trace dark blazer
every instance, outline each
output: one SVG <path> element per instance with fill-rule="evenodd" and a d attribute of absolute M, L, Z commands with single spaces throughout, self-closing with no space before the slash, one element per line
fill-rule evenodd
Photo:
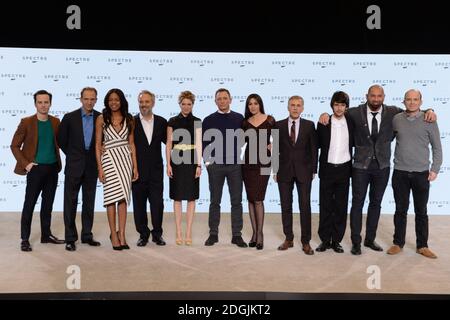
<path fill-rule="evenodd" d="M 30 163 L 35 161 L 38 143 L 38 122 L 37 115 L 33 115 L 22 119 L 13 137 L 10 147 L 13 154 L 17 161 L 14 171 L 16 174 L 23 175 L 27 174 L 25 167 Z M 56 154 L 58 162 L 58 173 L 61 169 L 61 162 L 58 144 L 56 137 L 58 133 L 58 128 L 60 123 L 59 119 L 49 115 L 49 119 L 52 125 L 55 138 Z"/>
<path fill-rule="evenodd" d="M 357 107 L 351 108 L 347 112 L 353 123 L 354 129 L 354 141 L 355 147 L 353 167 L 360 169 L 367 169 L 375 152 L 376 157 L 381 170 L 390 166 L 391 150 L 391 143 L 394 137 L 392 122 L 394 116 L 404 110 L 394 106 L 383 105 L 383 108 L 381 116 L 381 123 L 376 143 L 374 148 L 373 142 L 370 136 L 367 115 L 367 104 L 363 104 Z"/>
<path fill-rule="evenodd" d="M 61 122 L 57 138 L 60 147 L 66 156 L 65 175 L 79 178 L 84 175 L 87 177 L 97 177 L 98 175 L 95 151 L 95 136 L 96 120 L 100 113 L 100 112 L 93 110 L 94 124 L 92 138 L 89 150 L 85 150 L 84 134 L 83 129 L 81 108 L 69 113 L 65 114 Z"/>
<path fill-rule="evenodd" d="M 291 145 L 288 129 L 288 117 L 286 119 L 276 122 L 275 129 L 279 129 L 279 169 L 277 175 L 277 181 L 282 182 L 290 182 L 294 178 L 301 182 L 312 181 L 313 174 L 317 172 L 317 138 L 314 122 L 300 118 L 300 126 L 298 135 L 295 146 Z"/>
<path fill-rule="evenodd" d="M 331 137 L 331 127 L 332 119 L 330 116 L 330 122 L 325 126 L 319 122 L 317 125 L 318 148 L 320 148 L 319 167 L 319 178 L 327 176 L 327 170 L 329 167 L 327 166 Z M 353 132 L 353 123 L 347 114 L 345 114 L 345 117 L 347 124 L 349 139 L 349 153 L 352 158 L 352 151 L 354 143 Z"/>
<path fill-rule="evenodd" d="M 139 114 L 134 117 L 135 122 L 134 139 L 139 176 L 139 179 L 135 182 L 154 180 L 163 180 L 163 162 L 161 148 L 161 143 L 166 143 L 167 133 L 167 121 L 162 117 L 154 114 L 154 126 L 151 144 L 149 145 L 148 140 L 143 129 Z"/>

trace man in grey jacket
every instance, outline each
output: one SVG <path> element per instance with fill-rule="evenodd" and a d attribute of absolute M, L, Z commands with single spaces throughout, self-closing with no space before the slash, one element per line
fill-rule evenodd
<path fill-rule="evenodd" d="M 406 111 L 396 115 L 393 120 L 393 128 L 396 139 L 396 145 L 394 155 L 394 170 L 392 180 L 392 184 L 396 206 L 394 218 L 395 231 L 393 245 L 386 253 L 393 255 L 401 252 L 405 242 L 407 215 L 411 189 L 413 194 L 415 216 L 417 253 L 429 258 L 438 258 L 428 247 L 428 226 L 427 205 L 429 194 L 430 182 L 436 179 L 442 163 L 442 149 L 437 122 L 431 123 L 424 122 L 424 113 L 419 110 L 422 103 L 422 96 L 420 91 L 412 89 L 405 92 L 404 101 Z M 432 163 L 430 169 L 430 155 L 429 148 L 430 144 L 432 148 Z"/>

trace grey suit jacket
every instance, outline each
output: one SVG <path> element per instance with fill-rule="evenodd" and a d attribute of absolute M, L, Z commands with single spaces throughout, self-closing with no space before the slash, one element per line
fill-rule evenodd
<path fill-rule="evenodd" d="M 349 118 L 351 119 L 353 125 L 354 139 L 354 158 L 353 167 L 360 169 L 367 169 L 375 153 L 381 170 L 390 166 L 391 150 L 391 143 L 394 137 L 392 121 L 395 115 L 403 111 L 403 110 L 395 106 L 391 106 L 383 105 L 380 128 L 377 140 L 374 147 L 372 139 L 370 137 L 367 115 L 367 104 L 362 104 L 357 107 L 351 108 L 348 111 Z"/>

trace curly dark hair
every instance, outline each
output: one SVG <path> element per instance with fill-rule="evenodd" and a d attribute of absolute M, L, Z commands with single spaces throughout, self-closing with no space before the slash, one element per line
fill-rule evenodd
<path fill-rule="evenodd" d="M 104 99 L 104 104 L 105 108 L 102 111 L 104 123 L 106 128 L 112 123 L 111 120 L 112 112 L 109 106 L 109 98 L 111 94 L 115 93 L 119 96 L 120 104 L 120 111 L 124 121 L 126 121 L 129 133 L 132 129 L 133 119 L 132 115 L 128 113 L 128 102 L 125 97 L 123 91 L 117 88 L 113 88 L 108 91 Z"/>

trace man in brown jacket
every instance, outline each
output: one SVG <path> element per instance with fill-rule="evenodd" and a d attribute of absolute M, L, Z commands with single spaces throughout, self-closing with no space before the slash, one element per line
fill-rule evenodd
<path fill-rule="evenodd" d="M 11 148 L 13 154 L 17 161 L 14 172 L 20 175 L 27 175 L 27 183 L 21 221 L 21 251 L 32 251 L 29 241 L 33 211 L 39 195 L 42 191 L 42 198 L 40 215 L 41 225 L 41 243 L 47 243 L 62 244 L 65 242 L 52 235 L 50 228 L 53 203 L 58 180 L 58 173 L 61 169 L 61 162 L 56 137 L 60 120 L 48 114 L 51 104 L 52 94 L 44 90 L 39 90 L 33 95 L 35 106 L 37 111 L 35 115 L 21 119 L 21 121 L 12 139 Z"/>
<path fill-rule="evenodd" d="M 279 168 L 274 180 L 278 183 L 282 216 L 283 233 L 285 234 L 285 240 L 278 248 L 278 250 L 286 250 L 294 245 L 293 220 L 292 205 L 294 184 L 297 188 L 298 197 L 300 212 L 301 238 L 302 250 L 306 255 L 314 255 L 314 250 L 310 247 L 311 233 L 311 209 L 310 198 L 312 182 L 317 171 L 317 137 L 314 122 L 301 118 L 301 114 L 304 110 L 304 99 L 300 96 L 291 96 L 288 101 L 288 105 L 289 117 L 276 123 L 275 129 L 279 130 L 279 141 L 275 141 L 279 146 Z"/>

